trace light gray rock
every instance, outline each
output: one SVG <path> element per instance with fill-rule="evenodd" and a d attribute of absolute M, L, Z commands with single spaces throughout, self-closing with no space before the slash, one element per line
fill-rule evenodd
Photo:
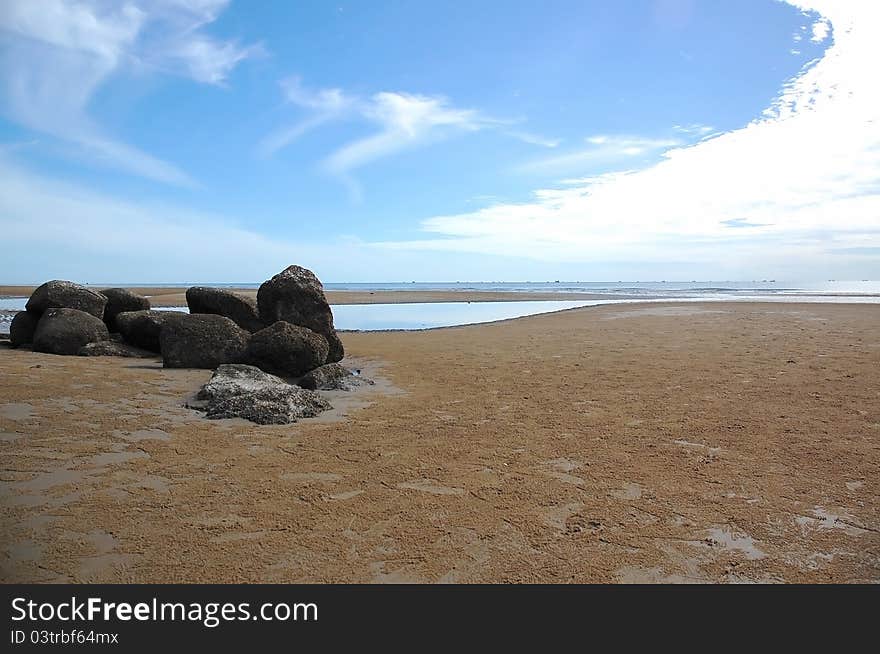
<path fill-rule="evenodd" d="M 81 348 L 90 343 L 109 339 L 109 333 L 103 321 L 91 314 L 74 309 L 66 308 L 52 308 L 44 312 L 37 325 L 33 341 L 33 351 L 65 355 L 76 355 Z"/>
<path fill-rule="evenodd" d="M 220 365 L 208 383 L 204 385 L 189 407 L 205 411 L 208 419 L 242 418 L 260 424 L 289 424 L 303 418 L 313 417 L 331 408 L 328 402 L 316 393 L 288 383 L 255 367 L 241 364 Z"/>
<path fill-rule="evenodd" d="M 65 308 L 76 309 L 90 314 L 102 320 L 107 300 L 102 294 L 70 281 L 52 280 L 41 285 L 33 292 L 26 304 L 26 310 L 31 313 L 40 316 L 50 308 Z"/>
<path fill-rule="evenodd" d="M 297 381 L 298 385 L 304 388 L 314 390 L 337 390 L 350 391 L 359 386 L 375 384 L 372 380 L 355 373 L 339 363 L 331 363 L 312 370 Z"/>

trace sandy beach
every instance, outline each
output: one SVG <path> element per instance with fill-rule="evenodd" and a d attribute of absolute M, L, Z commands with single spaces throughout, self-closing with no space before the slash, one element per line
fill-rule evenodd
<path fill-rule="evenodd" d="M 287 426 L 262 427 L 240 420 L 208 421 L 182 404 L 211 375 L 209 370 L 164 370 L 157 360 L 63 357 L 0 348 L 0 447 L 5 462 L 2 473 L 2 581 L 228 582 L 880 582 L 880 306 L 797 304 L 673 304 L 592 307 L 492 324 L 407 333 L 346 333 L 343 338 L 350 362 L 382 382 L 340 402 L 336 414 Z"/>

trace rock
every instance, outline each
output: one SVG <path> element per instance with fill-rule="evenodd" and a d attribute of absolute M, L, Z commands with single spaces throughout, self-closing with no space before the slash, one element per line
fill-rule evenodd
<path fill-rule="evenodd" d="M 124 312 L 116 315 L 116 324 L 125 342 L 136 347 L 156 353 L 161 353 L 160 335 L 162 326 L 169 321 L 181 319 L 185 314 L 181 312 L 171 311 L 142 310 L 131 312 Z"/>
<path fill-rule="evenodd" d="M 226 363 L 239 363 L 243 361 L 250 336 L 248 332 L 242 329 L 230 319 L 222 316 L 208 314 L 180 314 L 180 319 L 166 320 L 160 331 L 160 344 L 165 368 L 205 368 L 212 369 Z"/>
<path fill-rule="evenodd" d="M 298 385 L 304 388 L 314 390 L 340 390 L 349 391 L 360 385 L 374 384 L 373 380 L 360 376 L 338 363 L 331 363 L 312 370 L 297 381 Z"/>
<path fill-rule="evenodd" d="M 324 337 L 307 328 L 282 321 L 279 321 L 253 334 L 247 348 L 245 359 L 248 363 L 268 372 L 284 376 L 297 377 L 323 364 L 327 357 L 328 345 Z"/>
<path fill-rule="evenodd" d="M 312 417 L 332 407 L 317 393 L 287 383 L 282 379 L 266 373 L 252 366 L 231 364 L 219 366 L 208 383 L 204 385 L 196 397 L 196 401 L 189 403 L 190 407 L 205 411 L 208 419 L 242 418 L 260 424 L 288 424 L 302 418 Z"/>
<path fill-rule="evenodd" d="M 242 328 L 252 332 L 259 331 L 266 326 L 259 318 L 255 300 L 221 289 L 206 287 L 191 287 L 186 292 L 186 299 L 191 314 L 214 314 L 224 316 L 229 318 Z"/>
<path fill-rule="evenodd" d="M 37 325 L 33 341 L 33 351 L 67 355 L 76 355 L 81 348 L 89 343 L 109 339 L 109 333 L 103 321 L 91 314 L 76 309 L 64 308 L 51 308 L 44 312 Z"/>
<path fill-rule="evenodd" d="M 332 312 L 324 294 L 322 284 L 312 272 L 294 264 L 262 284 L 258 291 L 257 302 L 260 319 L 268 325 L 281 321 L 305 327 L 325 337 L 329 346 L 326 362 L 337 362 L 344 357 L 344 348 L 335 331 Z"/>
<path fill-rule="evenodd" d="M 79 310 L 90 314 L 102 320 L 107 300 L 102 294 L 70 281 L 54 280 L 45 283 L 37 288 L 30 297 L 26 305 L 26 310 L 40 317 L 47 309 L 56 308 L 66 308 Z"/>
<path fill-rule="evenodd" d="M 11 346 L 15 347 L 32 343 L 34 334 L 39 319 L 35 314 L 25 311 L 16 313 L 10 325 L 10 330 L 9 334 Z"/>
<path fill-rule="evenodd" d="M 333 331 L 324 335 L 328 342 L 328 356 L 326 360 L 327 363 L 333 363 L 341 361 L 344 357 L 344 347 L 335 329 Z"/>
<path fill-rule="evenodd" d="M 151 308 L 150 301 L 145 297 L 123 288 L 111 288 L 100 291 L 108 299 L 104 311 L 103 319 L 111 332 L 118 332 L 116 321 L 117 315 L 124 312 L 147 310 Z"/>
<path fill-rule="evenodd" d="M 80 348 L 77 354 L 80 356 L 111 356 L 135 358 L 155 358 L 157 354 L 127 344 L 116 342 L 111 340 L 90 343 Z"/>

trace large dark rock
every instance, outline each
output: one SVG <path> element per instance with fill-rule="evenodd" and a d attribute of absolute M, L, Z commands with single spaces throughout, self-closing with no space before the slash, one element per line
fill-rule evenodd
<path fill-rule="evenodd" d="M 80 356 L 110 356 L 136 358 L 155 358 L 157 354 L 123 343 L 121 343 L 111 340 L 90 343 L 80 348 L 77 353 Z"/>
<path fill-rule="evenodd" d="M 335 331 L 332 312 L 324 294 L 322 283 L 311 271 L 294 264 L 262 284 L 258 291 L 257 302 L 260 319 L 267 325 L 282 321 L 305 327 L 325 337 L 329 346 L 326 362 L 335 362 L 344 358 L 344 348 Z"/>
<path fill-rule="evenodd" d="M 39 321 L 34 335 L 33 346 L 33 351 L 67 355 L 75 355 L 81 348 L 89 343 L 109 339 L 109 333 L 103 321 L 91 314 L 76 309 L 62 308 L 53 308 L 45 311 Z"/>
<path fill-rule="evenodd" d="M 173 311 L 141 310 L 143 311 L 125 312 L 116 315 L 116 325 L 125 342 L 136 347 L 156 353 L 161 353 L 160 335 L 162 326 L 170 321 L 182 319 L 185 313 Z"/>
<path fill-rule="evenodd" d="M 212 369 L 227 363 L 239 363 L 243 361 L 250 336 L 249 332 L 242 329 L 230 319 L 223 316 L 204 314 L 180 314 L 180 319 L 166 320 L 160 331 L 160 344 L 165 368 L 205 368 Z"/>
<path fill-rule="evenodd" d="M 10 343 L 12 347 L 16 347 L 32 343 L 34 335 L 39 318 L 34 314 L 23 310 L 15 315 L 10 325 Z"/>
<path fill-rule="evenodd" d="M 111 332 L 117 332 L 118 328 L 116 322 L 116 317 L 121 313 L 135 311 L 148 310 L 151 308 L 150 301 L 145 297 L 124 288 L 111 288 L 100 291 L 108 299 L 104 311 L 103 319 Z"/>
<path fill-rule="evenodd" d="M 256 302 L 251 298 L 245 297 L 226 290 L 207 287 L 191 287 L 186 292 L 186 299 L 191 314 L 214 314 L 224 316 L 229 318 L 242 328 L 252 332 L 258 331 L 267 326 L 259 319 Z"/>
<path fill-rule="evenodd" d="M 282 321 L 278 321 L 272 325 L 253 334 L 247 348 L 245 361 L 265 371 L 284 376 L 297 377 L 323 364 L 327 357 L 328 349 L 327 340 L 321 335 L 307 328 Z"/>
<path fill-rule="evenodd" d="M 326 361 L 328 363 L 333 363 L 341 361 L 344 357 L 345 353 L 343 344 L 339 337 L 335 329 L 329 333 L 324 335 L 328 342 L 328 355 Z"/>
<path fill-rule="evenodd" d="M 297 384 L 304 388 L 314 390 L 337 390 L 350 391 L 359 386 L 375 384 L 372 380 L 354 372 L 338 363 L 330 363 L 311 371 L 298 380 Z"/>
<path fill-rule="evenodd" d="M 331 408 L 328 402 L 316 393 L 287 383 L 281 379 L 248 365 L 220 365 L 208 383 L 204 385 L 194 401 L 189 403 L 190 407 L 205 411 L 206 417 L 211 419 L 242 418 L 260 424 L 288 424 L 302 418 L 312 417 Z"/>
<path fill-rule="evenodd" d="M 40 317 L 47 309 L 56 308 L 67 308 L 79 310 L 90 314 L 102 320 L 107 300 L 102 294 L 72 282 L 59 280 L 52 280 L 38 287 L 31 295 L 26 305 L 26 310 Z"/>

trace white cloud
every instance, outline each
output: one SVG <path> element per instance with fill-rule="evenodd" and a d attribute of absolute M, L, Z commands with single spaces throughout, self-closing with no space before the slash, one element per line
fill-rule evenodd
<path fill-rule="evenodd" d="M 641 170 L 602 174 L 562 188 L 535 191 L 533 201 L 517 204 L 495 204 L 470 213 L 429 218 L 422 224 L 427 237 L 415 242 L 382 243 L 381 247 L 512 254 L 536 259 L 578 261 L 701 261 L 710 266 L 733 262 L 744 267 L 786 268 L 792 266 L 817 275 L 835 252 L 871 252 L 880 245 L 880 89 L 875 80 L 874 62 L 880 60 L 880 4 L 805 0 L 794 3 L 801 10 L 818 12 L 833 28 L 833 40 L 823 57 L 786 84 L 761 117 L 745 127 L 664 152 L 660 162 Z M 865 265 L 880 269 L 878 258 L 865 254 Z M 593 139 L 594 147 L 606 147 L 609 141 Z"/>
<path fill-rule="evenodd" d="M 280 83 L 286 99 L 291 103 L 310 112 L 304 119 L 267 136 L 258 148 L 262 154 L 269 155 L 287 146 L 308 132 L 329 122 L 355 119 L 365 121 L 379 128 L 373 134 L 346 144 L 325 159 L 323 165 L 330 173 L 343 174 L 372 160 L 457 131 L 472 132 L 506 123 L 486 117 L 472 109 L 461 109 L 453 106 L 443 96 L 428 96 L 397 92 L 381 92 L 365 98 L 351 95 L 338 88 L 312 90 L 304 88 L 299 77 L 292 77 Z"/>
<path fill-rule="evenodd" d="M 505 132 L 510 136 L 529 144 L 549 148 L 557 148 L 561 143 L 560 139 L 545 137 L 541 135 L 517 130 Z"/>
<path fill-rule="evenodd" d="M 259 46 L 240 46 L 236 42 L 214 39 L 203 32 L 204 26 L 214 22 L 229 0 L 141 0 L 119 3 L 96 0 L 8 0 L 0 6 L 0 68 L 3 74 L 3 108 L 10 118 L 25 127 L 78 145 L 88 155 L 117 168 L 165 182 L 180 184 L 191 183 L 187 175 L 177 168 L 107 135 L 88 115 L 89 105 L 97 90 L 115 75 L 128 70 L 151 70 L 182 75 L 201 83 L 222 84 L 237 63 L 259 51 Z"/>
<path fill-rule="evenodd" d="M 672 129 L 677 132 L 691 136 L 705 137 L 715 132 L 715 128 L 711 126 L 697 123 L 686 125 L 674 125 Z"/>
<path fill-rule="evenodd" d="M 826 39 L 831 29 L 831 25 L 827 19 L 819 19 L 813 23 L 811 41 L 815 43 L 821 43 Z"/>
<path fill-rule="evenodd" d="M 375 129 L 372 133 L 343 145 L 325 157 L 320 166 L 325 170 L 340 177 L 358 194 L 357 185 L 351 177 L 352 171 L 378 159 L 406 150 L 450 137 L 456 134 L 477 132 L 487 129 L 503 129 L 506 135 L 530 144 L 551 148 L 556 147 L 560 142 L 525 131 L 506 129 L 511 125 L 522 121 L 502 120 L 487 116 L 478 110 L 455 107 L 446 97 L 386 91 L 363 97 L 349 94 L 338 88 L 312 90 L 303 86 L 299 77 L 292 77 L 281 82 L 285 98 L 292 104 L 307 111 L 307 115 L 299 121 L 269 134 L 258 146 L 258 153 L 268 156 L 289 145 L 309 132 L 331 122 L 346 120 L 358 120 L 371 124 Z"/>
<path fill-rule="evenodd" d="M 518 172 L 534 173 L 538 172 L 545 173 L 566 174 L 600 166 L 620 163 L 637 158 L 653 157 L 670 148 L 681 144 L 680 139 L 668 138 L 651 138 L 628 135 L 595 135 L 585 139 L 585 146 L 580 149 L 561 154 L 534 160 L 518 166 Z"/>
<path fill-rule="evenodd" d="M 445 98 L 400 93 L 382 92 L 374 95 L 360 107 L 362 115 L 380 128 L 371 135 L 348 143 L 327 157 L 323 163 L 324 168 L 333 174 L 344 175 L 376 159 L 459 132 L 475 132 L 500 123 L 484 116 L 475 110 L 454 108 Z"/>

